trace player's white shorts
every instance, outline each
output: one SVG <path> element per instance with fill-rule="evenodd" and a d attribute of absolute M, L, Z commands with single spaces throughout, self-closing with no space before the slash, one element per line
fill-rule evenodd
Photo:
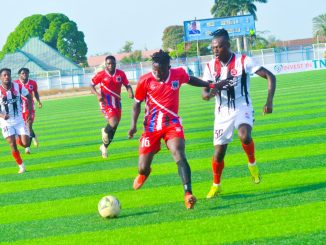
<path fill-rule="evenodd" d="M 216 109 L 215 115 L 214 130 L 214 145 L 222 145 L 227 144 L 232 141 L 233 133 L 234 133 L 234 129 L 238 129 L 239 125 L 243 124 L 247 124 L 253 127 L 254 119 L 254 113 L 253 109 L 251 105 L 247 106 L 248 105 L 239 105 L 234 109 L 230 109 L 226 106 L 220 108 L 220 110 Z"/>
<path fill-rule="evenodd" d="M 29 135 L 27 128 L 24 121 L 22 120 L 18 120 L 17 123 L 6 125 L 1 126 L 2 130 L 3 137 L 6 138 L 13 135 Z"/>

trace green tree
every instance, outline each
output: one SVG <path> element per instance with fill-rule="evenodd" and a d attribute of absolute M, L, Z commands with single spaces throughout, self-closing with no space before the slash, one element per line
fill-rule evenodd
<path fill-rule="evenodd" d="M 83 32 L 79 31 L 78 31 L 76 23 L 72 21 L 65 23 L 61 25 L 58 35 L 57 44 L 57 48 L 59 52 L 65 56 L 70 58 L 73 61 L 82 65 L 86 63 L 87 61 L 85 54 L 87 53 L 87 47 L 85 42 L 84 41 L 84 36 Z"/>
<path fill-rule="evenodd" d="M 313 34 L 315 37 L 318 36 L 326 36 L 326 14 L 322 14 L 318 16 L 313 18 Z"/>
<path fill-rule="evenodd" d="M 162 43 L 163 50 L 176 49 L 177 44 L 184 42 L 183 41 L 183 32 L 184 34 L 183 26 L 179 26 L 175 25 L 173 26 L 169 26 L 164 29 L 163 34 L 162 40 L 163 44 Z"/>
<path fill-rule="evenodd" d="M 126 41 L 126 42 L 119 52 L 120 53 L 128 53 L 132 52 L 134 42 L 130 41 Z"/>
<path fill-rule="evenodd" d="M 144 61 L 146 61 L 146 59 L 142 57 L 142 52 L 140 50 L 136 50 L 129 55 L 120 60 L 120 63 L 127 64 L 134 63 L 138 63 Z"/>
<path fill-rule="evenodd" d="M 197 42 L 191 42 L 185 43 L 183 42 L 176 45 L 176 48 L 169 53 L 172 58 L 176 58 L 191 57 L 197 56 Z M 202 41 L 198 43 L 199 54 L 200 56 L 209 55 L 210 53 L 210 41 Z"/>
<path fill-rule="evenodd" d="M 11 53 L 22 47 L 30 37 L 39 37 L 41 40 L 49 25 L 49 22 L 45 16 L 38 14 L 37 15 L 33 15 L 25 18 L 15 29 L 14 32 L 11 32 L 8 37 L 6 42 L 2 49 L 1 54 L 1 58 L 7 53 Z"/>
<path fill-rule="evenodd" d="M 254 3 L 254 2 L 263 3 L 267 3 L 267 0 L 214 0 L 215 3 L 211 9 L 211 14 L 215 17 L 222 17 L 235 16 L 239 14 L 243 15 L 244 14 L 249 14 L 253 15 L 254 19 L 257 20 L 257 18 L 256 14 L 257 8 Z"/>
<path fill-rule="evenodd" d="M 32 37 L 38 37 L 52 47 L 57 50 L 63 55 L 75 62 L 82 65 L 86 65 L 87 63 L 86 55 L 87 51 L 87 46 L 84 40 L 84 34 L 78 30 L 76 23 L 72 21 L 65 15 L 56 13 L 50 13 L 52 14 L 42 15 L 38 14 L 27 17 L 22 20 L 12 33 L 8 36 L 7 40 L 0 53 L 0 60 L 5 54 L 14 52 L 18 49 L 22 48 L 25 43 Z"/>

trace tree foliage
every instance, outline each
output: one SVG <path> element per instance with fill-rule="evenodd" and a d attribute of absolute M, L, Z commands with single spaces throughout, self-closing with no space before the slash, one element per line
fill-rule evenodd
<path fill-rule="evenodd" d="M 313 18 L 313 34 L 315 37 L 318 36 L 326 36 L 326 14 L 322 14 L 318 16 Z"/>
<path fill-rule="evenodd" d="M 211 9 L 211 14 L 215 17 L 224 17 L 240 15 L 249 14 L 253 15 L 254 19 L 257 20 L 257 18 L 256 14 L 257 8 L 254 3 L 254 2 L 263 3 L 267 3 L 267 0 L 214 0 L 214 4 L 212 8 Z"/>
<path fill-rule="evenodd" d="M 162 40 L 163 44 L 162 43 L 163 50 L 176 49 L 177 44 L 184 42 L 183 41 L 183 32 L 184 34 L 183 26 L 173 25 L 175 26 L 169 26 L 164 29 L 163 34 Z"/>
<path fill-rule="evenodd" d="M 38 37 L 66 57 L 75 62 L 82 65 L 86 65 L 87 63 L 86 55 L 87 51 L 87 46 L 84 40 L 84 36 L 83 32 L 79 31 L 75 22 L 71 21 L 68 17 L 62 14 L 52 13 L 51 14 L 43 15 L 38 14 L 27 17 L 23 19 L 13 32 L 8 36 L 7 40 L 0 53 L 0 59 L 6 54 L 15 52 L 18 49 L 22 48 L 25 43 L 32 37 Z"/>
<path fill-rule="evenodd" d="M 120 60 L 120 63 L 126 64 L 137 63 L 144 61 L 147 61 L 148 59 L 142 57 L 142 52 L 139 50 L 135 50 L 134 52 L 130 53 L 131 54 L 127 56 Z"/>
<path fill-rule="evenodd" d="M 200 41 L 202 42 L 198 42 L 198 53 L 197 50 L 197 42 L 193 42 L 185 43 L 184 42 L 177 44 L 176 48 L 172 51 L 169 53 L 172 58 L 178 58 L 191 57 L 199 55 L 199 56 L 208 55 L 211 53 L 210 50 L 210 41 Z"/>
<path fill-rule="evenodd" d="M 119 52 L 120 53 L 128 53 L 132 52 L 133 48 L 133 46 L 134 42 L 130 41 L 126 41 L 126 42 Z"/>

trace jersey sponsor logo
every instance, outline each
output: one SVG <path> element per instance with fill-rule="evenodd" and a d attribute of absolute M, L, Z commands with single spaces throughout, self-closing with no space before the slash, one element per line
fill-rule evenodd
<path fill-rule="evenodd" d="M 238 73 L 236 69 L 232 69 L 230 72 L 230 73 L 232 76 L 236 76 Z"/>
<path fill-rule="evenodd" d="M 171 88 L 174 90 L 178 89 L 179 87 L 179 81 L 178 80 L 174 80 L 173 82 L 172 80 L 172 84 Z"/>
<path fill-rule="evenodd" d="M 116 81 L 120 83 L 121 81 L 122 83 L 122 79 L 121 76 L 117 76 L 116 79 Z"/>

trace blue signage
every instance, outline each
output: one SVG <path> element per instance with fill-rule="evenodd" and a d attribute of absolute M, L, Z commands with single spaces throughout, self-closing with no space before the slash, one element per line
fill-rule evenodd
<path fill-rule="evenodd" d="M 197 20 L 184 21 L 184 40 L 187 42 L 192 41 L 212 39 L 211 33 L 216 30 L 222 28 L 226 29 L 228 32 L 230 37 L 233 37 L 249 35 L 250 31 L 255 31 L 255 23 L 254 19 L 252 15 L 245 15 L 241 16 L 236 16 L 220 18 L 205 19 Z"/>

